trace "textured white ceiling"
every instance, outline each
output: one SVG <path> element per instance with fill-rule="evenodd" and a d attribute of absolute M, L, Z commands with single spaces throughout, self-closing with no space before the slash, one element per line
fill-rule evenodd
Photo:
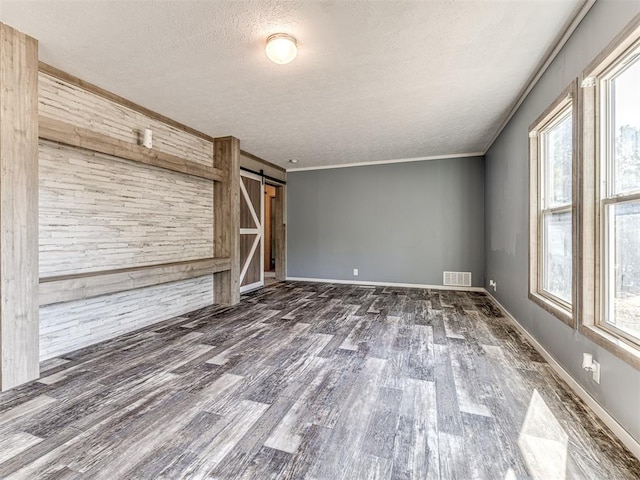
<path fill-rule="evenodd" d="M 0 20 L 40 40 L 40 60 L 214 136 L 233 135 L 241 139 L 241 148 L 287 168 L 290 157 L 300 160 L 296 167 L 304 167 L 481 152 L 539 62 L 580 5 L 582 0 L 474 1 L 394 1 L 338 0 L 318 1 L 248 0 L 244 1 L 136 0 L 64 1 L 0 0 Z M 274 65 L 267 60 L 263 49 L 267 35 L 278 32 L 290 33 L 299 40 L 299 56 L 289 65 Z"/>

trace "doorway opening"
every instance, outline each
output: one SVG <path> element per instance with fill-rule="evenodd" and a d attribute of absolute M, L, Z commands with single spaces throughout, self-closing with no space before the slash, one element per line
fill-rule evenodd
<path fill-rule="evenodd" d="M 265 184 L 264 189 L 264 280 L 265 285 L 276 282 L 276 203 L 277 187 L 269 184 Z"/>

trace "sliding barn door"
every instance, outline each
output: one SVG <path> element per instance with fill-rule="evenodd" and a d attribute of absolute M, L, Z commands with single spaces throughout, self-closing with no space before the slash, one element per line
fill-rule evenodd
<path fill-rule="evenodd" d="M 241 262 L 240 285 L 240 291 L 244 292 L 264 285 L 263 258 L 263 239 L 264 235 L 263 224 L 264 199 L 262 181 L 261 177 L 242 171 L 241 172 L 240 225 L 240 256 Z"/>

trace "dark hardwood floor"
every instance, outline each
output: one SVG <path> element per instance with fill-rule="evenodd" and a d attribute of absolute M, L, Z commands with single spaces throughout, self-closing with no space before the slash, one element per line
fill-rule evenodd
<path fill-rule="evenodd" d="M 640 463 L 621 445 L 508 322 L 484 294 L 396 288 L 381 288 L 303 283 L 279 283 L 243 297 L 241 304 L 233 308 L 211 307 L 44 363 L 41 380 L 0 395 L 0 478 L 9 479 L 303 479 L 582 479 L 640 479 Z"/>

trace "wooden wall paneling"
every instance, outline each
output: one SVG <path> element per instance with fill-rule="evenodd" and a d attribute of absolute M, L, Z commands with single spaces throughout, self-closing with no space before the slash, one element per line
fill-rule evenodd
<path fill-rule="evenodd" d="M 214 187 L 214 204 L 215 208 L 214 221 L 214 257 L 230 258 L 230 270 L 214 274 L 214 302 L 233 306 L 240 301 L 240 287 L 239 283 L 240 265 L 240 172 L 239 168 L 240 146 L 239 140 L 233 137 L 222 137 L 214 140 L 214 166 L 223 172 L 224 178 L 222 183 L 216 183 Z"/>
<path fill-rule="evenodd" d="M 102 272 L 81 274 L 44 278 L 40 280 L 40 306 L 62 302 L 66 302 L 137 289 L 150 286 L 209 275 L 230 270 L 230 260 L 222 258 L 204 259 L 143 267 L 126 268 Z"/>
<path fill-rule="evenodd" d="M 193 260 L 213 257 L 213 185 L 211 181 L 93 153 L 88 151 L 41 141 L 39 150 L 40 234 L 40 277 L 46 277 Z"/>
<path fill-rule="evenodd" d="M 275 260 L 276 264 L 275 271 L 276 279 L 280 281 L 286 281 L 286 194 L 286 186 L 280 186 L 276 188 L 275 211 L 275 221 L 274 225 L 275 233 Z"/>
<path fill-rule="evenodd" d="M 94 131 L 40 115 L 39 120 L 39 134 L 40 138 L 68 145 L 141 163 L 203 178 L 218 181 L 222 181 L 222 175 L 220 171 L 210 166 L 206 166 L 171 154 L 164 153 L 155 149 L 151 149 L 129 142 L 125 141 Z"/>
<path fill-rule="evenodd" d="M 141 328 L 210 305 L 212 300 L 213 280 L 211 274 L 201 277 L 102 296 L 45 306 L 40 309 L 41 331 L 40 335 L 42 360 L 52 358 Z"/>
<path fill-rule="evenodd" d="M 5 390 L 39 377 L 38 262 L 38 62 L 38 44 L 36 40 L 0 22 L 0 357 L 0 389 Z"/>
<path fill-rule="evenodd" d="M 58 71 L 53 76 L 51 72 L 41 71 L 39 75 L 39 112 L 43 116 L 79 127 L 89 129 L 130 144 L 141 144 L 141 137 L 146 127 L 153 131 L 153 150 L 183 158 L 191 162 L 209 168 L 213 165 L 212 138 L 169 119 L 104 90 Z"/>
<path fill-rule="evenodd" d="M 223 172 L 213 166 L 213 138 L 44 64 L 40 64 L 39 85 L 40 136 L 41 167 L 41 225 L 46 226 L 41 233 L 42 314 L 41 355 L 44 360 L 210 304 L 213 300 L 213 273 L 231 269 L 229 258 L 213 258 L 213 218 L 214 182 L 223 181 Z M 153 149 L 147 149 L 139 145 L 145 127 L 153 130 Z"/>

